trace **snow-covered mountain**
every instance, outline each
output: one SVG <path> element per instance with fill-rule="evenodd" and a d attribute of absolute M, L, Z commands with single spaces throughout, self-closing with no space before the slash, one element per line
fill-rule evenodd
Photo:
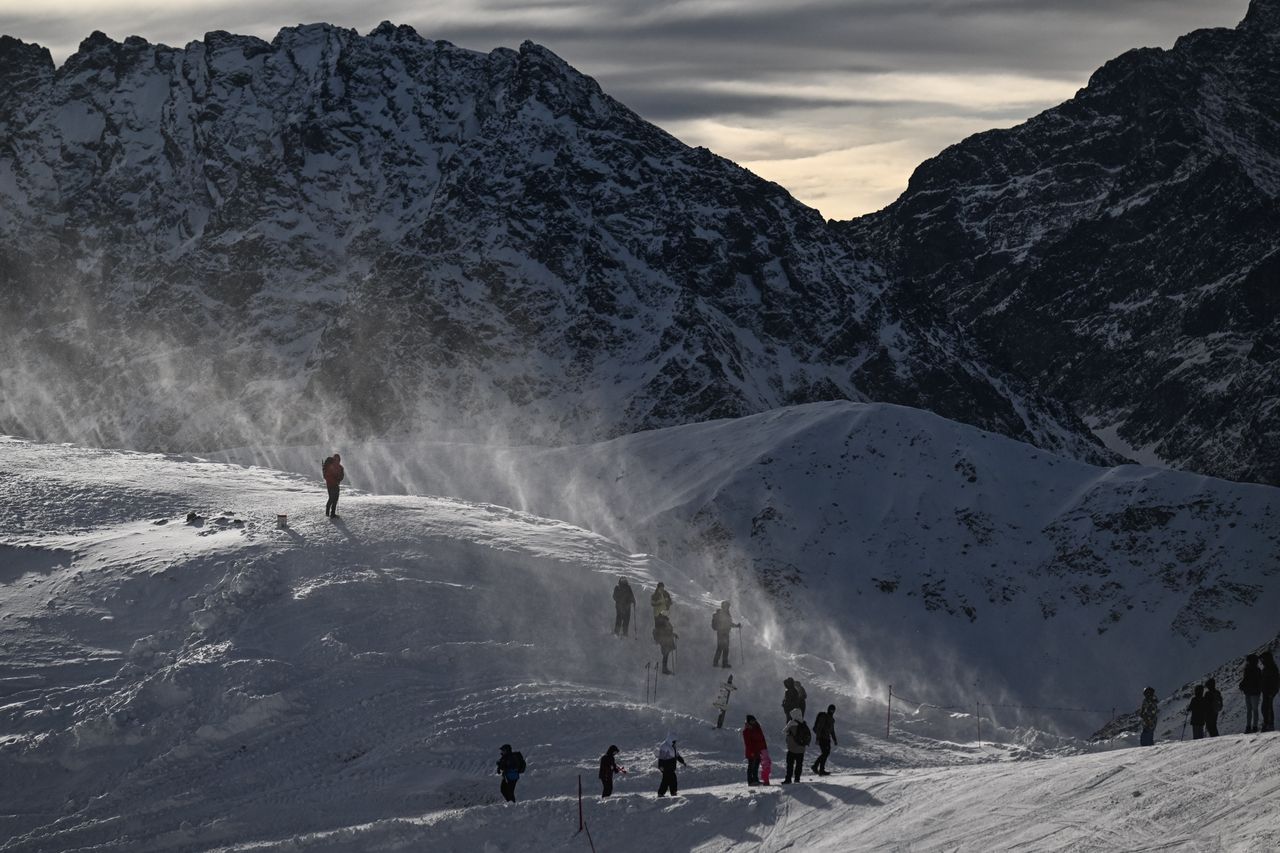
<path fill-rule="evenodd" d="M 613 850 L 985 850 L 1023 845 L 1045 850 L 1132 849 L 1154 841 L 1257 851 L 1280 843 L 1270 801 L 1280 738 L 1266 735 L 1056 758 L 1020 743 L 1070 743 L 984 724 L 980 746 L 972 715 L 898 703 L 887 739 L 883 699 L 862 694 L 850 661 L 820 648 L 801 655 L 761 630 L 771 617 L 756 602 L 741 603 L 745 658 L 736 658 L 728 730 L 714 730 L 710 703 L 724 671 L 710 668 L 710 631 L 698 631 L 719 593 L 701 570 L 634 553 L 581 528 L 497 506 L 446 498 L 347 494 L 336 523 L 322 518 L 315 484 L 292 475 L 175 457 L 52 446 L 0 439 L 0 787 L 0 850 L 579 850 L 577 779 L 586 783 L 585 817 L 596 846 Z M 780 678 L 796 674 L 809 686 L 809 710 L 837 703 L 836 775 L 790 787 L 746 788 L 737 726 L 745 713 L 757 713 L 779 758 Z M 661 679 L 656 700 L 644 700 L 645 663 L 654 660 L 650 642 L 611 638 L 610 588 L 619 573 L 645 588 L 661 576 L 673 589 L 681 635 L 675 675 Z M 687 759 L 679 800 L 654 800 L 653 745 L 674 729 Z M 493 766 L 500 743 L 513 743 L 530 761 L 513 806 L 500 803 Z M 594 798 L 596 758 L 613 742 L 630 770 L 609 802 Z M 935 681 L 955 678 L 940 666 Z"/>
<path fill-rule="evenodd" d="M 366 36 L 323 24 L 284 29 L 272 42 L 215 32 L 181 49 L 94 34 L 58 69 L 43 48 L 0 37 L 0 77 L 16 82 L 0 98 L 0 423 L 15 433 L 104 445 L 173 450 L 314 440 L 338 424 L 359 435 L 385 436 L 445 429 L 524 440 L 575 441 L 825 399 L 883 400 L 913 405 L 1090 459 L 1104 453 L 1074 416 L 987 367 L 941 326 L 918 323 L 894 307 L 881 268 L 785 191 L 704 150 L 689 148 L 608 97 L 595 83 L 537 44 L 477 54 L 385 23 Z"/>
<path fill-rule="evenodd" d="M 829 402 L 631 435 L 599 444 L 559 449 L 431 443 L 358 446 L 343 449 L 352 482 L 377 492 L 440 493 L 509 506 L 572 522 L 698 573 L 726 597 L 772 612 L 775 600 L 785 602 L 764 630 L 796 649 L 820 649 L 851 662 L 862 684 L 870 671 L 919 700 L 948 705 L 972 701 L 1090 709 L 1127 708 L 1148 682 L 1165 694 L 1276 635 L 1280 592 L 1280 490 L 1155 468 L 1091 466 L 918 410 L 888 405 Z M 325 448 L 232 451 L 222 458 L 289 468 L 314 477 Z M 1048 715 L 1057 725 L 1094 730 L 1107 719 Z M 1133 649 L 1157 649 L 1162 653 L 1134 660 Z M 943 685 L 935 679 L 940 666 L 952 675 Z"/>
<path fill-rule="evenodd" d="M 883 211 L 842 226 L 855 243 L 884 248 L 880 258 L 904 302 L 917 301 L 916 321 L 943 314 L 955 322 L 991 362 L 1069 405 L 1115 447 L 1141 459 L 1238 479 L 1280 484 L 1280 106 L 1280 1 L 1255 0 L 1238 28 L 1197 31 L 1180 39 L 1172 49 L 1136 49 L 1106 64 L 1073 99 L 1015 128 L 976 134 L 919 167 L 902 198 Z"/>

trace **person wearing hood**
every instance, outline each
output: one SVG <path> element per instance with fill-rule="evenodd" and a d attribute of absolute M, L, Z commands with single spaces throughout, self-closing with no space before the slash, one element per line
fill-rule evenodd
<path fill-rule="evenodd" d="M 787 749 L 786 766 L 786 775 L 782 784 L 799 783 L 801 779 L 805 750 L 810 740 L 810 731 L 803 719 L 803 715 L 797 707 L 790 712 L 790 718 L 783 731 Z"/>
<path fill-rule="evenodd" d="M 655 625 L 658 617 L 668 615 L 672 605 L 672 597 L 665 587 L 664 582 L 658 582 L 654 592 L 651 594 L 651 605 L 654 613 Z"/>
<path fill-rule="evenodd" d="M 784 680 L 784 698 L 782 702 L 782 707 L 787 721 L 791 720 L 791 711 L 798 708 L 803 716 L 805 708 L 806 694 L 802 685 L 793 678 L 789 677 Z"/>
<path fill-rule="evenodd" d="M 761 727 L 753 715 L 746 715 L 746 722 L 742 731 L 746 758 L 748 763 L 747 768 L 747 780 L 749 786 L 768 785 L 771 772 L 771 762 L 768 752 L 766 740 Z"/>
<path fill-rule="evenodd" d="M 614 634 L 624 637 L 628 635 L 631 611 L 635 604 L 635 598 L 634 593 L 625 577 L 620 577 L 612 595 L 615 605 L 615 619 Z"/>
<path fill-rule="evenodd" d="M 625 770 L 617 765 L 615 756 L 620 751 L 616 745 L 610 745 L 605 754 L 600 757 L 599 777 L 602 784 L 602 799 L 611 796 L 613 789 L 613 775 L 620 773 L 625 774 Z"/>
<path fill-rule="evenodd" d="M 666 739 L 659 746 L 657 750 L 658 765 L 661 771 L 661 780 L 657 795 L 660 799 L 669 792 L 672 796 L 678 796 L 678 782 L 676 772 L 677 763 L 684 767 L 686 763 L 678 751 L 675 734 L 670 732 Z"/>
<path fill-rule="evenodd" d="M 328 500 L 325 507 L 325 513 L 326 517 L 338 518 L 336 508 L 339 500 L 340 486 L 345 477 L 345 470 L 341 462 L 341 454 L 335 453 L 331 456 L 326 458 L 322 464 L 322 474 L 328 493 Z"/>
<path fill-rule="evenodd" d="M 835 706 L 830 704 L 825 712 L 820 712 L 816 715 L 812 730 L 813 735 L 820 750 L 820 754 L 811 767 L 814 773 L 820 776 L 830 775 L 826 769 L 826 763 L 831 751 L 833 744 L 839 745 L 835 733 L 834 716 Z"/>
<path fill-rule="evenodd" d="M 502 777 L 500 789 L 505 800 L 509 802 L 515 802 L 514 790 L 520 776 L 526 770 L 526 764 L 521 752 L 512 752 L 512 747 L 508 744 L 503 744 L 500 748 L 500 757 L 497 762 L 497 771 Z"/>
<path fill-rule="evenodd" d="M 1144 689 L 1142 702 L 1139 712 L 1141 723 L 1140 746 L 1154 746 L 1154 734 L 1158 718 L 1158 703 L 1155 690 L 1149 686 Z"/>
<path fill-rule="evenodd" d="M 1215 678 L 1209 678 L 1205 683 L 1205 726 L 1208 737 L 1219 737 L 1217 725 L 1218 716 L 1223 707 L 1223 697 L 1216 687 L 1216 682 Z"/>
<path fill-rule="evenodd" d="M 1244 694 L 1246 705 L 1246 726 L 1245 733 L 1254 733 L 1258 731 L 1260 705 L 1262 692 L 1262 673 L 1258 666 L 1258 656 L 1254 654 L 1247 654 L 1243 676 L 1239 686 L 1240 691 Z"/>

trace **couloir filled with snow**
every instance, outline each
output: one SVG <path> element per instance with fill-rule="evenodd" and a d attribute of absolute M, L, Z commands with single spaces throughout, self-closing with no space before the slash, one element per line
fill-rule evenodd
<path fill-rule="evenodd" d="M 0 850 L 587 850 L 610 850 L 1131 849 L 1159 844 L 1259 851 L 1280 844 L 1271 806 L 1280 741 L 1269 735 L 1167 744 L 1167 722 L 1154 749 L 1124 749 L 1131 737 L 1091 746 L 1067 726 L 1039 731 L 986 718 L 979 738 L 975 713 L 896 703 L 885 734 L 887 678 L 907 661 L 924 659 L 936 620 L 958 618 L 884 593 L 885 613 L 907 621 L 896 660 L 888 647 L 859 650 L 857 625 L 836 618 L 862 575 L 829 572 L 808 580 L 804 596 L 767 595 L 713 560 L 666 561 L 567 521 L 461 497 L 347 491 L 332 522 L 317 477 L 180 457 L 0 439 Z M 748 439 L 772 448 L 842 428 L 851 439 L 906 454 L 882 418 L 920 418 L 895 406 L 851 410 L 818 406 L 747 420 L 642 434 L 629 440 L 661 445 L 673 468 L 639 475 L 643 454 L 628 455 L 636 507 L 648 498 L 655 517 L 680 506 L 670 495 L 714 475 L 725 489 L 754 475 L 737 454 Z M 829 702 L 838 705 L 835 775 L 788 787 L 746 788 L 739 729 L 745 712 L 760 717 L 781 779 L 781 679 L 797 676 L 809 690 L 807 719 Z M 775 479 L 781 511 L 799 511 L 807 495 L 850 489 L 849 471 L 887 506 L 876 455 L 857 453 L 849 468 Z M 712 701 L 724 671 L 712 668 L 711 609 L 727 596 L 744 626 L 732 649 L 735 686 L 725 730 L 714 730 Z M 1144 646 L 1117 630 L 1113 654 L 1158 664 L 1172 689 L 1200 673 L 1169 659 L 1168 607 L 1127 617 L 1150 632 Z M 646 592 L 663 579 L 675 597 L 676 675 L 658 679 L 656 700 L 645 693 L 655 659 Z M 1270 490 L 1192 478 L 1199 486 L 1190 503 L 1233 499 L 1241 540 L 1262 547 L 1250 524 L 1270 511 Z M 687 760 L 679 799 L 656 800 L 655 744 L 674 730 Z M 512 743 L 530 761 L 513 806 L 500 801 L 494 763 L 501 743 Z M 611 588 L 623 574 L 639 593 L 639 637 L 614 638 Z M 597 800 L 596 761 L 610 743 L 628 770 L 610 801 Z M 980 666 L 981 645 L 959 645 L 930 676 L 942 688 L 965 666 Z M 968 436 L 979 483 L 989 473 L 983 453 L 1007 459 L 1025 446 Z M 827 644 L 794 627 L 824 593 Z M 602 444 L 564 454 L 588 469 L 611 450 Z M 577 783 L 582 776 L 591 842 L 578 829 Z M 941 422 L 917 445 L 938 449 L 952 428 Z M 1029 646 L 1016 617 L 1004 631 L 1009 647 Z M 346 454 L 352 483 L 367 485 L 357 456 Z M 1108 478 L 1187 476 L 1119 469 Z M 1045 459 L 1086 480 L 1079 463 Z M 1098 657 L 1093 664 L 1118 674 L 1122 665 Z M 1004 618 L 995 607 L 967 625 Z M 875 521 L 891 535 L 894 512 Z M 1229 629 L 1203 634 L 1210 646 Z"/>

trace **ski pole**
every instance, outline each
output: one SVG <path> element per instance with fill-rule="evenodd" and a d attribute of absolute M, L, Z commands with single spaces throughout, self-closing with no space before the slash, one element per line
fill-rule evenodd
<path fill-rule="evenodd" d="M 1180 740 L 1185 740 L 1185 733 L 1189 716 L 1189 708 L 1184 711 L 1184 724 L 1182 728 L 1182 732 Z"/>

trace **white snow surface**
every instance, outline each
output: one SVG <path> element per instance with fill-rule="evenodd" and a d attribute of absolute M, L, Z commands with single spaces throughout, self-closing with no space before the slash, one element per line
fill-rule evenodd
<path fill-rule="evenodd" d="M 588 850 L 958 850 L 1275 849 L 1280 837 L 1271 809 L 1280 741 L 1269 735 L 1089 753 L 1081 742 L 983 720 L 981 742 L 973 713 L 894 703 L 892 735 L 886 738 L 882 675 L 845 656 L 849 625 L 834 621 L 829 646 L 795 647 L 764 596 L 733 602 L 744 628 L 733 647 L 735 687 L 725 731 L 711 728 L 721 670 L 711 668 L 710 612 L 722 589 L 704 563 L 670 564 L 567 522 L 458 498 L 345 492 L 336 522 L 321 517 L 322 489 L 313 478 L 180 457 L 0 441 L 0 850 Z M 796 675 L 808 688 L 808 718 L 831 701 L 838 706 L 834 775 L 795 786 L 747 789 L 738 728 L 745 712 L 761 718 L 781 780 L 781 678 Z M 656 658 L 649 637 L 614 639 L 609 592 L 618 574 L 630 577 L 641 603 L 636 622 L 648 623 L 647 591 L 661 578 L 676 597 L 677 675 L 661 678 L 656 701 L 645 701 L 645 666 Z M 653 747 L 673 730 L 687 759 L 679 799 L 657 800 Z M 511 743 L 530 760 L 514 806 L 500 802 L 494 764 L 500 743 Z M 609 802 L 596 797 L 595 762 L 611 742 L 630 771 Z M 1116 656 L 1157 659 L 1167 652 L 1167 635 L 1115 648 Z M 700 444 L 664 430 L 656 434 L 686 467 Z M 778 418 L 819 428 L 832 411 L 804 406 Z M 734 468 L 727 440 L 718 455 L 699 454 L 709 468 Z M 592 841 L 578 831 L 578 777 Z M 906 648 L 921 617 L 904 610 Z M 957 672 L 943 666 L 932 677 L 955 686 Z"/>

